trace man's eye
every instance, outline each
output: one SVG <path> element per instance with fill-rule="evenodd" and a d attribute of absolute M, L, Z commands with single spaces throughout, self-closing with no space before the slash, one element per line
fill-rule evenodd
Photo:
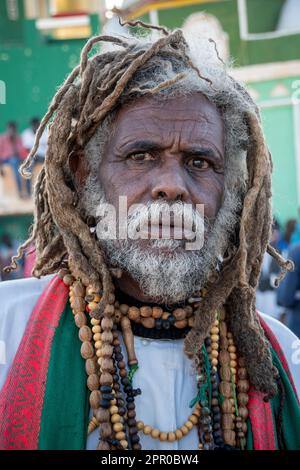
<path fill-rule="evenodd" d="M 189 167 L 197 169 L 201 169 L 201 170 L 209 168 L 210 166 L 209 162 L 203 159 L 198 157 L 193 157 L 195 158 L 191 158 L 187 163 Z"/>
<path fill-rule="evenodd" d="M 129 159 L 135 162 L 140 162 L 152 160 L 155 158 L 149 153 L 147 152 L 141 152 L 139 153 L 135 153 L 128 156 L 128 160 Z"/>

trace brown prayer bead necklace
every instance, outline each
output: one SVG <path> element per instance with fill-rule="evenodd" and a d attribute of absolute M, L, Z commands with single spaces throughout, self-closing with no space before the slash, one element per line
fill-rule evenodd
<path fill-rule="evenodd" d="M 180 329 L 192 326 L 198 299 L 194 299 L 193 305 L 176 309 L 172 312 L 165 312 L 159 307 L 143 306 L 139 308 L 117 303 L 113 294 L 104 310 L 104 314 L 102 319 L 91 318 L 89 327 L 87 314 L 96 310 L 102 295 L 90 286 L 86 287 L 63 268 L 59 274 L 70 290 L 70 301 L 75 323 L 79 329 L 79 337 L 82 342 L 81 353 L 86 362 L 87 386 L 90 391 L 90 403 L 93 415 L 88 427 L 88 434 L 100 427 L 100 437 L 97 450 L 122 449 L 141 450 L 139 431 L 161 441 L 173 442 L 182 438 L 197 425 L 199 440 L 199 449 L 207 450 L 217 448 L 245 448 L 246 440 L 248 411 L 247 406 L 249 385 L 244 360 L 237 357 L 236 350 L 231 333 L 227 330 L 225 309 L 221 310 L 211 329 L 210 334 L 198 356 L 197 365 L 197 376 L 198 394 L 190 404 L 194 410 L 183 425 L 178 429 L 166 432 L 136 420 L 134 397 L 141 393 L 140 389 L 132 389 L 132 377 L 139 364 L 134 349 L 134 338 L 131 327 L 131 322 L 140 323 L 146 328 L 163 328 L 173 326 Z M 123 339 L 127 352 L 128 372 L 122 353 L 117 330 L 117 323 L 121 326 Z M 121 386 L 126 397 L 124 401 Z"/>

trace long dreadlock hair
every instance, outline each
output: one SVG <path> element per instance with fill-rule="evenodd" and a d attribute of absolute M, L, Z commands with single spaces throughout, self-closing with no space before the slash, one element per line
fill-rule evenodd
<path fill-rule="evenodd" d="M 47 153 L 43 167 L 38 176 L 34 191 L 35 213 L 31 236 L 18 250 L 7 270 L 14 269 L 30 244 L 35 243 L 36 257 L 33 273 L 37 277 L 56 272 L 66 257 L 75 275 L 81 278 L 83 283 L 102 290 L 103 294 L 98 310 L 103 312 L 114 288 L 110 268 L 105 264 L 104 255 L 99 244 L 91 233 L 86 220 L 78 209 L 76 202 L 77 194 L 70 180 L 69 158 L 72 153 L 84 148 L 101 124 L 126 99 L 133 99 L 141 95 L 163 93 L 186 76 L 186 71 L 194 75 L 205 88 L 208 99 L 215 92 L 222 98 L 222 89 L 217 90 L 213 78 L 206 76 L 193 64 L 188 44 L 181 30 L 170 32 L 163 28 L 155 27 L 161 32 L 161 36 L 149 42 L 130 37 L 97 36 L 90 39 L 82 50 L 80 63 L 69 75 L 54 97 L 37 131 L 34 146 L 21 168 L 22 176 L 29 177 L 41 135 L 51 120 Z M 255 311 L 255 291 L 265 250 L 278 261 L 283 273 L 292 269 L 292 264 L 286 261 L 268 244 L 272 224 L 271 207 L 271 157 L 265 142 L 257 108 L 244 88 L 228 76 L 236 96 L 243 105 L 243 119 L 248 135 L 246 151 L 247 178 L 237 230 L 237 236 L 230 241 L 220 273 L 209 280 L 206 293 L 196 313 L 195 324 L 185 339 L 185 352 L 191 359 L 195 357 L 210 329 L 218 309 L 225 305 L 228 312 L 229 327 L 232 332 L 239 354 L 245 358 L 251 384 L 270 398 L 277 392 L 270 351 Z M 157 70 L 169 66 L 171 59 L 173 76 L 155 86 L 140 86 L 138 76 L 155 74 Z M 116 47 L 88 58 L 93 45 L 101 42 L 108 42 Z M 223 115 L 231 103 L 224 98 L 219 110 Z"/>

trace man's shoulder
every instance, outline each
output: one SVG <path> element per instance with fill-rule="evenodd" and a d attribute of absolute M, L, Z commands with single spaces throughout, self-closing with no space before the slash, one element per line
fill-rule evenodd
<path fill-rule="evenodd" d="M 277 338 L 279 342 L 287 340 L 289 341 L 292 340 L 296 340 L 298 339 L 296 335 L 284 324 L 275 318 L 271 316 L 261 312 L 259 312 L 259 314 L 267 324 L 273 332 L 274 334 Z"/>
<path fill-rule="evenodd" d="M 40 279 L 30 278 L 0 282 L 0 297 L 1 301 L 0 306 L 0 390 L 3 385 L 16 353 L 31 314 L 37 302 L 39 297 L 53 276 L 46 276 Z"/>
<path fill-rule="evenodd" d="M 14 316 L 15 313 L 19 311 L 27 311 L 27 306 L 31 308 L 34 306 L 38 298 L 49 282 L 52 276 L 46 276 L 40 279 L 34 278 L 25 278 L 14 280 L 0 282 L 0 296 L 1 300 L 0 311 L 0 323 L 8 314 Z"/>
<path fill-rule="evenodd" d="M 284 354 L 288 364 L 299 396 L 300 396 L 300 339 L 286 326 L 284 324 L 273 317 L 259 312 L 259 314 L 267 324 L 277 339 Z"/>

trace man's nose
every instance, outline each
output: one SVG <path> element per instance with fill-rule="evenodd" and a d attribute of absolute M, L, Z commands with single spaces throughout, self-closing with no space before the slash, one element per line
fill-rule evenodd
<path fill-rule="evenodd" d="M 178 201 L 187 202 L 189 198 L 189 193 L 186 186 L 183 176 L 180 174 L 180 170 L 174 168 L 166 171 L 162 170 L 160 172 L 160 176 L 156 180 L 153 186 L 151 194 L 153 200 L 163 199 L 167 201 Z"/>

